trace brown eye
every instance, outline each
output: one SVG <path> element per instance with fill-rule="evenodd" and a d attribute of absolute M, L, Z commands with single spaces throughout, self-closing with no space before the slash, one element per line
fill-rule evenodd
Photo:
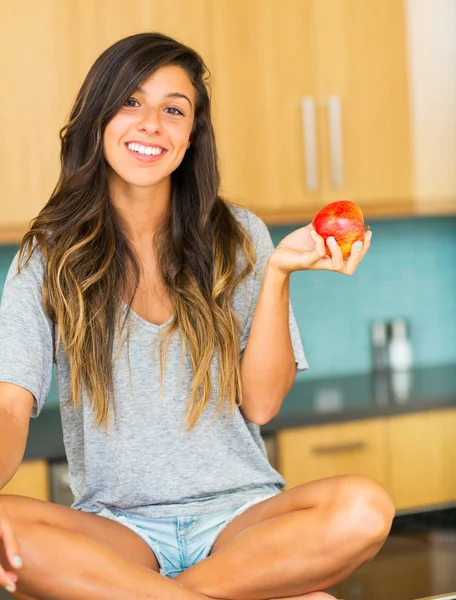
<path fill-rule="evenodd" d="M 135 102 L 139 105 L 138 101 L 135 99 L 131 97 L 127 99 L 124 104 L 126 106 L 130 106 L 130 107 L 133 105 L 127 103 L 131 102 Z"/>

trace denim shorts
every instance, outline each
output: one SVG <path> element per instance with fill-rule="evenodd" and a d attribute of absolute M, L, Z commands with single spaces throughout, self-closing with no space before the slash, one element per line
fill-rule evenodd
<path fill-rule="evenodd" d="M 180 517 L 145 518 L 129 514 L 122 510 L 111 508 L 104 508 L 97 514 L 115 521 L 128 527 L 145 541 L 153 552 L 159 565 L 159 573 L 172 579 L 183 571 L 209 556 L 210 552 L 218 537 L 226 526 L 238 516 L 252 506 L 275 495 L 274 493 L 269 493 L 248 502 L 237 508 L 220 510 L 206 514 Z"/>

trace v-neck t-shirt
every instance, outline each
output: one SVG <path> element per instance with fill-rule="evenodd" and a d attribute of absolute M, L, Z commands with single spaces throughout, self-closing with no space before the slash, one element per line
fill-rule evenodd
<path fill-rule="evenodd" d="M 278 493 L 285 483 L 281 475 L 269 464 L 259 425 L 250 422 L 237 407 L 229 417 L 226 409 L 216 418 L 218 403 L 216 361 L 212 362 L 211 371 L 213 390 L 203 414 L 193 430 L 188 431 L 185 421 L 186 408 L 191 393 L 193 373 L 188 350 L 182 360 L 180 331 L 174 333 L 168 350 L 163 390 L 160 395 L 160 361 L 155 342 L 160 329 L 168 323 L 153 325 L 131 310 L 129 315 L 130 338 L 117 355 L 118 333 L 116 329 L 113 357 L 113 378 L 117 420 L 108 431 L 95 425 L 89 398 L 84 391 L 77 409 L 72 405 L 62 406 L 70 395 L 70 372 L 68 359 L 62 345 L 56 354 L 56 327 L 45 312 L 42 301 L 44 259 L 37 246 L 27 267 L 17 274 L 18 253 L 13 261 L 7 276 L 0 308 L 0 379 L 26 388 L 35 396 L 32 418 L 38 417 L 45 405 L 49 393 L 53 366 L 55 362 L 65 448 L 69 466 L 69 479 L 74 498 L 74 508 L 94 513 L 112 507 L 145 517 L 188 516 L 237 507 L 262 495 Z M 274 248 L 268 229 L 262 221 L 247 209 L 231 207 L 233 214 L 249 233 L 256 249 L 256 268 L 235 290 L 233 307 L 242 327 L 239 350 L 240 357 L 246 346 L 259 293 L 265 265 Z M 294 315 L 290 303 L 289 324 L 297 370 L 305 370 L 307 365 Z M 121 310 L 126 311 L 128 306 L 122 301 Z"/>

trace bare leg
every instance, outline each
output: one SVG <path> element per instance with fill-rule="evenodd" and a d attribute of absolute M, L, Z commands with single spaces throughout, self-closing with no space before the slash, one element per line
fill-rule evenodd
<path fill-rule="evenodd" d="M 38 524 L 28 524 L 26 529 L 20 526 L 17 530 L 24 566 L 20 571 L 17 587 L 17 598 L 28 596 L 42 600 L 167 600 L 205 600 L 204 596 L 192 591 L 136 562 L 130 561 L 106 544 L 82 534 L 66 531 L 53 526 Z"/>
<path fill-rule="evenodd" d="M 188 587 L 210 597 L 234 600 L 263 600 L 304 595 L 307 600 L 323 600 L 322 591 L 341 581 L 364 563 L 372 559 L 381 548 L 389 532 L 394 514 L 394 506 L 387 492 L 373 479 L 361 476 L 343 476 L 316 481 L 302 485 L 252 507 L 233 521 L 220 535 L 210 556 L 178 576 L 176 580 Z"/>
<path fill-rule="evenodd" d="M 127 598 L 147 599 L 152 598 L 184 600 L 204 599 L 202 595 L 188 591 L 179 584 L 157 574 L 158 565 L 153 554 L 145 543 L 126 527 L 107 519 L 50 503 L 19 496 L 4 495 L 0 500 L 12 521 L 19 540 L 24 567 L 16 572 L 19 577 L 17 589 L 13 595 L 18 600 L 71 600 L 80 598 L 97 600 L 106 598 L 120 600 Z M 309 596 L 307 600 L 329 600 L 333 597 L 326 595 Z M 0 543 L 0 564 L 9 564 Z"/>

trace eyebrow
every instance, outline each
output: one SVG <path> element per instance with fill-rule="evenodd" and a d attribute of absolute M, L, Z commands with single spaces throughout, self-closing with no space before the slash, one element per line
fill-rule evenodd
<path fill-rule="evenodd" d="M 186 99 L 192 108 L 193 108 L 192 102 L 190 100 L 187 96 L 181 93 L 177 92 L 172 92 L 165 95 L 165 98 L 181 98 Z M 138 91 L 144 95 L 146 95 L 145 91 L 143 87 L 139 86 L 136 91 Z"/>

